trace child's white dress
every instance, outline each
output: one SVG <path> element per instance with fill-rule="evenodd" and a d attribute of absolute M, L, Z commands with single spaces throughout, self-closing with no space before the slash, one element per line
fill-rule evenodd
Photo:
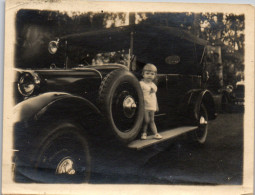
<path fill-rule="evenodd" d="M 144 104 L 145 110 L 154 111 L 154 112 L 157 111 L 157 107 L 158 107 L 156 94 L 157 90 L 157 86 L 152 82 L 151 83 L 147 83 L 142 80 L 141 82 L 140 80 L 140 85 L 142 89 L 144 97 Z"/>

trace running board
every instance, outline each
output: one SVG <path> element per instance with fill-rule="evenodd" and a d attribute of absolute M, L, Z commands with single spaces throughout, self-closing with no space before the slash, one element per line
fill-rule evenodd
<path fill-rule="evenodd" d="M 198 128 L 197 126 L 183 126 L 185 127 L 180 127 L 160 132 L 161 136 L 162 134 L 162 139 L 154 139 L 154 135 L 152 135 L 148 136 L 146 140 L 140 140 L 142 139 L 132 141 L 128 146 L 129 148 L 136 149 L 138 150 L 149 146 L 155 144 L 166 141 L 167 140 L 175 137 L 180 135 L 194 130 Z"/>

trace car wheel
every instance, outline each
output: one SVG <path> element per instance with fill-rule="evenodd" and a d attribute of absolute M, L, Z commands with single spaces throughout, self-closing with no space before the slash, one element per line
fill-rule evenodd
<path fill-rule="evenodd" d="M 208 114 L 205 106 L 203 105 L 205 104 L 201 104 L 200 106 L 199 117 L 196 123 L 198 126 L 199 127 L 195 130 L 191 132 L 192 137 L 195 142 L 199 144 L 204 144 L 206 140 L 208 133 Z"/>
<path fill-rule="evenodd" d="M 62 123 L 64 124 L 57 125 L 45 139 L 41 143 L 36 156 L 35 161 L 35 167 L 39 182 L 52 183 L 83 183 L 89 181 L 90 173 L 90 156 L 88 144 L 80 128 L 70 123 Z"/>
<path fill-rule="evenodd" d="M 99 104 L 109 126 L 110 134 L 114 135 L 121 141 L 126 143 L 133 140 L 138 134 L 142 124 L 144 115 L 144 105 L 143 94 L 139 82 L 135 76 L 130 72 L 126 70 L 122 69 L 118 69 L 111 72 L 104 78 L 101 84 L 99 91 Z"/>

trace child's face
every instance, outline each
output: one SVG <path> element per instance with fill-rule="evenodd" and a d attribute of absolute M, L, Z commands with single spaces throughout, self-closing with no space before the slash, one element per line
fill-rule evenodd
<path fill-rule="evenodd" d="M 150 82 L 154 80 L 156 75 L 157 74 L 153 71 L 149 71 L 145 70 L 143 74 L 143 77 L 145 81 Z"/>

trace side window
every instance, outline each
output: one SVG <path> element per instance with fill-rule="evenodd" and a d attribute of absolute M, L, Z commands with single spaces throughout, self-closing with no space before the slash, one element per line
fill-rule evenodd
<path fill-rule="evenodd" d="M 159 52 L 161 57 L 159 65 L 159 72 L 167 74 L 197 74 L 197 57 L 195 53 L 195 44 L 186 40 L 178 38 L 174 37 L 176 38 L 174 38 L 170 40 L 161 40 L 161 43 L 163 43 L 160 48 L 160 52 Z"/>
<path fill-rule="evenodd" d="M 114 63 L 125 65 L 127 66 L 128 64 L 128 50 L 124 50 L 123 48 L 123 50 L 108 52 L 97 53 L 94 57 L 92 61 L 92 65 L 101 65 L 105 64 Z"/>

